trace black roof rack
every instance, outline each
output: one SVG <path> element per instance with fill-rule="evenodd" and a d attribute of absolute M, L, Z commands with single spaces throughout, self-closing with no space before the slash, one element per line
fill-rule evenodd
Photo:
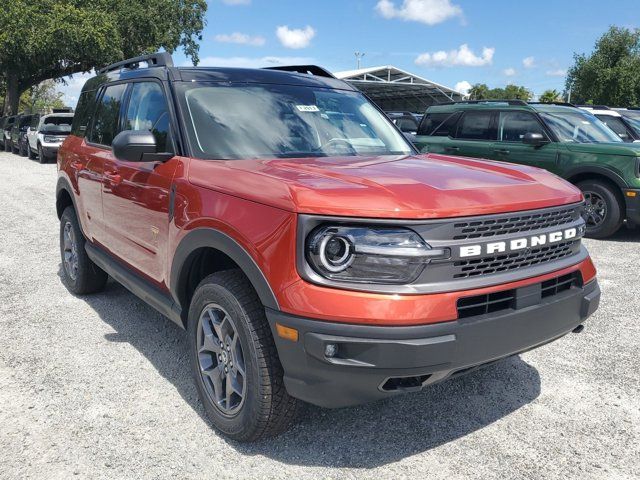
<path fill-rule="evenodd" d="M 583 104 L 579 104 L 581 105 L 576 105 L 577 107 L 588 108 L 604 110 L 610 110 L 612 109 L 608 106 L 604 105 L 597 105 Z"/>
<path fill-rule="evenodd" d="M 546 105 L 544 104 L 561 106 L 573 107 L 577 107 L 577 105 L 567 102 L 558 101 L 548 102 L 544 102 L 536 101 L 534 102 L 528 102 L 529 104 L 538 105 Z"/>
<path fill-rule="evenodd" d="M 134 69 L 139 68 L 139 64 L 145 62 L 147 63 L 149 67 L 158 66 L 173 67 L 173 61 L 171 55 L 166 52 L 158 52 L 153 54 L 136 57 L 118 62 L 99 69 L 97 73 L 102 74 L 111 71 L 122 69 Z"/>
<path fill-rule="evenodd" d="M 444 103 L 438 105 L 461 104 L 473 104 L 494 103 L 506 103 L 509 105 L 519 105 L 523 106 L 528 104 L 525 101 L 516 99 L 487 99 L 485 100 L 466 100 L 456 101 Z"/>
<path fill-rule="evenodd" d="M 295 65 L 291 66 L 284 66 L 266 67 L 263 69 L 284 71 L 305 74 L 330 78 L 336 78 L 332 73 L 325 69 L 321 67 L 314 65 Z"/>

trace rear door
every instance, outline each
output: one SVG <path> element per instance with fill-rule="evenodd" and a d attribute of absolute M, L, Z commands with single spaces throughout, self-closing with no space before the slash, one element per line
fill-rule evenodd
<path fill-rule="evenodd" d="M 488 110 L 470 110 L 464 112 L 457 124 L 455 136 L 455 140 L 444 147 L 444 153 L 468 157 L 485 158 L 489 159 L 494 158 L 493 149 L 493 145 L 496 139 L 495 118 L 495 112 Z"/>
<path fill-rule="evenodd" d="M 104 169 L 103 206 L 105 229 L 105 241 L 112 253 L 160 285 L 164 282 L 169 218 L 170 191 L 172 179 L 178 163 L 177 156 L 165 162 L 123 162 L 110 155 L 105 160 Z M 154 134 L 159 152 L 174 152 L 170 115 L 166 94 L 160 82 L 146 80 L 129 83 L 126 105 L 123 111 L 123 130 L 147 130 Z"/>
<path fill-rule="evenodd" d="M 550 136 L 536 114 L 527 111 L 511 110 L 506 110 L 498 112 L 497 124 L 498 138 L 493 147 L 493 158 L 497 160 L 538 167 L 557 173 L 558 169 L 558 157 L 559 147 L 558 143 L 550 141 Z M 529 145 L 522 142 L 526 133 L 541 133 L 548 143 L 538 146 Z"/>

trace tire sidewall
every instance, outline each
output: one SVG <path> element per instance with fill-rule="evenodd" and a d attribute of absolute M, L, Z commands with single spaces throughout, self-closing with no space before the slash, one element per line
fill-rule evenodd
<path fill-rule="evenodd" d="M 604 221 L 596 228 L 591 229 L 587 228 L 586 236 L 592 238 L 605 238 L 614 234 L 621 226 L 624 219 L 620 202 L 615 192 L 607 185 L 597 181 L 585 181 L 577 185 L 582 192 L 593 192 L 600 196 L 605 202 L 607 210 Z"/>
<path fill-rule="evenodd" d="M 209 418 L 213 421 L 215 427 L 223 433 L 236 438 L 240 436 L 250 437 L 252 431 L 257 428 L 258 408 L 259 399 L 262 394 L 257 363 L 258 354 L 252 339 L 251 331 L 248 326 L 249 318 L 242 306 L 232 293 L 223 286 L 215 283 L 205 283 L 197 289 L 190 306 L 188 322 L 188 330 L 191 365 L 197 388 Z M 201 377 L 198 360 L 197 343 L 197 334 L 199 318 L 205 307 L 211 303 L 215 303 L 221 306 L 232 318 L 240 341 L 244 357 L 246 374 L 244 403 L 241 408 L 233 417 L 224 416 L 210 401 Z"/>

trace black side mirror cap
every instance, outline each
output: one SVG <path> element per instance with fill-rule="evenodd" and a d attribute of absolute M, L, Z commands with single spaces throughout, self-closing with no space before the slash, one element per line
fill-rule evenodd
<path fill-rule="evenodd" d="M 112 142 L 112 150 L 114 155 L 118 160 L 130 162 L 145 162 L 166 161 L 174 156 L 174 154 L 157 152 L 157 145 L 155 137 L 150 131 L 144 130 L 125 130 L 116 135 Z"/>
<path fill-rule="evenodd" d="M 539 133 L 526 133 L 522 140 L 524 144 L 535 146 L 540 146 L 549 143 L 549 140 L 543 135 Z"/>

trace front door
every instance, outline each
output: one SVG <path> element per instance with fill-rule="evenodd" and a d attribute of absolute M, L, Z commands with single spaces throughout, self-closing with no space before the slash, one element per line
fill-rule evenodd
<path fill-rule="evenodd" d="M 177 157 L 165 162 L 122 162 L 111 155 L 104 167 L 103 206 L 104 221 L 106 226 L 106 243 L 112 253 L 159 285 L 165 283 L 166 246 L 168 234 L 170 194 L 171 183 L 178 163 Z M 123 111 L 123 130 L 148 130 L 154 134 L 159 152 L 174 151 L 170 131 L 170 117 L 165 95 L 161 84 L 153 81 L 142 81 L 129 84 L 128 102 Z"/>

